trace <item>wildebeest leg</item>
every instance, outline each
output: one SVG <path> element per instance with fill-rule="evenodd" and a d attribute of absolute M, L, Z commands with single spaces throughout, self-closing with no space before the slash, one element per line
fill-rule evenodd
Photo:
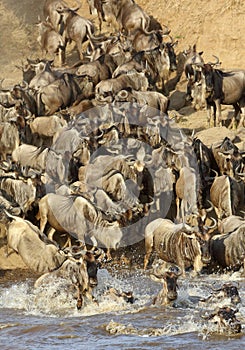
<path fill-rule="evenodd" d="M 243 272 L 241 274 L 242 277 L 245 277 L 245 257 L 243 254 Z"/>
<path fill-rule="evenodd" d="M 80 288 L 80 286 L 76 285 L 75 284 L 75 288 L 77 292 L 77 297 L 76 295 L 77 303 L 77 309 L 80 310 L 82 308 L 83 304 L 83 299 L 82 294 Z"/>
<path fill-rule="evenodd" d="M 176 217 L 178 223 L 180 220 L 180 200 L 177 196 L 176 199 L 176 211 L 177 209 Z"/>
<path fill-rule="evenodd" d="M 232 129 L 236 129 L 237 125 L 237 118 L 238 114 L 242 112 L 238 104 L 239 103 L 235 103 L 234 105 L 233 103 L 234 110 L 235 108 L 234 114 L 228 127 L 229 129 L 234 128 Z"/>
<path fill-rule="evenodd" d="M 211 127 L 211 118 L 212 114 L 211 105 L 209 104 L 207 104 L 207 121 L 208 127 Z M 216 126 L 216 117 L 214 121 L 214 126 Z"/>
<path fill-rule="evenodd" d="M 185 222 L 185 219 L 187 211 L 187 203 L 185 199 L 181 199 L 180 209 L 181 211 L 181 221 L 179 217 L 179 219 L 181 222 Z"/>
<path fill-rule="evenodd" d="M 7 258 L 16 251 L 13 250 L 15 249 L 10 248 L 8 244 L 7 243 L 5 250 L 6 248 L 5 252 L 6 258 Z"/>
<path fill-rule="evenodd" d="M 201 255 L 197 255 L 195 259 L 193 265 L 193 269 L 194 267 L 192 274 L 194 276 L 198 274 L 202 269 L 203 265 L 201 259 Z"/>
<path fill-rule="evenodd" d="M 145 250 L 144 265 L 144 269 L 146 269 L 147 265 L 148 265 L 150 256 L 152 252 L 153 244 L 153 234 L 151 233 L 152 234 L 148 234 L 145 238 Z"/>
<path fill-rule="evenodd" d="M 176 246 L 177 256 L 176 263 L 178 267 L 179 267 L 182 272 L 182 276 L 185 277 L 186 275 L 185 268 L 185 264 L 182 256 L 181 255 L 180 248 L 179 250 L 179 246 L 180 245 Z"/>
<path fill-rule="evenodd" d="M 107 261 L 111 261 L 112 259 L 110 248 L 107 248 L 106 254 L 107 258 Z"/>
<path fill-rule="evenodd" d="M 48 235 L 48 239 L 52 241 L 53 241 L 53 236 L 56 230 L 55 229 L 51 227 L 49 230 Z"/>
<path fill-rule="evenodd" d="M 58 57 L 59 65 L 61 66 L 65 64 L 65 50 L 62 46 L 62 48 L 59 48 L 58 51 Z"/>
<path fill-rule="evenodd" d="M 44 230 L 47 223 L 47 215 L 44 214 L 46 213 L 42 213 L 42 215 L 40 212 L 40 230 L 43 234 L 44 232 Z"/>
<path fill-rule="evenodd" d="M 80 59 L 81 60 L 83 60 L 82 43 L 79 39 L 77 42 L 76 40 L 76 44 Z"/>
<path fill-rule="evenodd" d="M 222 121 L 221 106 L 220 100 L 216 100 L 214 106 L 214 122 L 216 119 L 216 111 L 217 109 L 218 117 L 218 126 L 222 126 Z"/>

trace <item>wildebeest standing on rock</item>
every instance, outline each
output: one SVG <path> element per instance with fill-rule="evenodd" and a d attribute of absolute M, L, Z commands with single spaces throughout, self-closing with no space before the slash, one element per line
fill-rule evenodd
<path fill-rule="evenodd" d="M 80 16 L 76 11 L 79 9 L 80 5 L 76 9 L 72 9 L 68 7 L 64 7 L 58 11 L 61 15 L 61 25 L 64 26 L 64 30 L 62 34 L 63 38 L 65 42 L 65 46 L 72 41 L 76 42 L 76 46 L 81 60 L 83 59 L 82 45 L 86 40 L 90 40 L 92 38 L 97 38 L 94 36 L 95 28 L 93 23 L 89 20 L 85 18 Z"/>
<path fill-rule="evenodd" d="M 206 98 L 208 113 L 208 122 L 210 122 L 211 114 L 211 107 L 213 107 L 214 121 L 214 126 L 216 126 L 216 110 L 218 113 L 218 124 L 222 125 L 221 105 L 233 105 L 235 111 L 230 126 L 236 127 L 238 123 L 238 127 L 242 126 L 244 122 L 245 114 L 245 70 L 222 70 L 213 68 L 216 65 L 220 63 L 218 57 L 216 63 L 200 63 L 195 65 L 202 67 L 202 72 L 205 76 L 206 94 Z M 238 121 L 237 117 L 240 112 L 240 121 Z"/>
<path fill-rule="evenodd" d="M 39 34 L 38 41 L 40 45 L 42 50 L 46 55 L 48 54 L 54 61 L 57 56 L 59 66 L 60 65 L 63 65 L 65 61 L 65 43 L 61 35 L 55 31 L 55 30 L 49 22 L 43 22 L 45 21 L 38 23 Z"/>
<path fill-rule="evenodd" d="M 115 24 L 119 25 L 119 30 L 124 30 L 127 36 L 134 34 L 134 31 L 140 28 L 147 32 L 148 32 L 150 25 L 150 17 L 143 11 L 141 7 L 132 0 L 102 0 L 102 7 L 104 14 L 105 19 L 107 22 L 111 21 Z"/>
<path fill-rule="evenodd" d="M 67 3 L 65 1 L 61 0 L 46 0 L 44 4 L 43 11 L 44 16 L 45 20 L 49 21 L 57 33 L 59 32 L 60 28 L 61 19 L 61 15 L 59 11 L 63 10 L 61 9 L 67 7 Z"/>
<path fill-rule="evenodd" d="M 199 52 L 197 52 L 196 48 L 196 44 L 191 47 L 183 54 L 187 57 L 186 58 L 184 65 L 184 69 L 185 75 L 187 79 L 187 86 L 186 99 L 187 101 L 191 100 L 192 96 L 192 92 L 194 85 L 194 84 L 199 82 L 201 78 L 201 68 L 196 66 L 196 62 L 197 64 L 204 63 L 204 61 L 202 57 L 203 51 Z"/>

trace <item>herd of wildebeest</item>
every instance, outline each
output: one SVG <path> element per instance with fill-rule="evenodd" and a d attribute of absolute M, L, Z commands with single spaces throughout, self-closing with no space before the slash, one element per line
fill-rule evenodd
<path fill-rule="evenodd" d="M 188 268 L 192 269 L 191 275 L 244 268 L 245 252 L 244 186 L 245 153 L 228 137 L 207 147 L 198 137 L 184 135 L 175 121 L 168 116 L 169 99 L 167 82 L 170 72 L 177 69 L 178 63 L 174 49 L 176 44 L 170 35 L 170 30 L 159 23 L 132 0 L 87 0 L 90 12 L 98 15 L 99 27 L 97 31 L 94 23 L 78 14 L 80 3 L 73 9 L 63 0 L 45 0 L 38 40 L 47 58 L 28 60 L 21 66 L 24 80 L 9 88 L 0 87 L 0 147 L 1 235 L 6 234 L 8 253 L 12 250 L 18 253 L 28 267 L 42 276 L 36 281 L 36 287 L 51 278 L 64 277 L 76 291 L 77 307 L 81 309 L 84 297 L 93 302 L 92 288 L 97 285 L 97 270 L 99 262 L 114 259 L 119 248 L 145 241 L 144 270 L 152 261 L 152 255 L 161 259 L 162 264 L 153 264 L 152 275 L 163 283 L 162 289 L 153 301 L 157 305 L 167 305 L 177 298 L 177 280 L 180 275 L 185 276 Z M 232 127 L 243 127 L 245 112 L 245 70 L 230 71 L 217 69 L 218 60 L 205 64 L 195 45 L 182 54 L 185 58 L 184 71 L 187 83 L 186 100 L 207 108 L 209 124 L 212 116 L 216 126 L 216 110 L 218 114 L 218 124 L 222 125 L 221 104 L 233 105 L 235 112 L 231 123 Z M 232 307 L 226 306 L 208 317 L 228 326 L 235 332 L 241 332 L 241 323 L 237 321 Z M 219 291 L 225 297 L 231 297 L 231 303 L 240 303 L 237 287 L 230 283 L 223 286 Z M 73 41 L 79 53 L 80 60 L 71 66 L 67 66 L 67 45 Z M 114 296 L 133 303 L 132 294 L 110 289 Z M 102 32 L 103 21 L 109 32 Z"/>

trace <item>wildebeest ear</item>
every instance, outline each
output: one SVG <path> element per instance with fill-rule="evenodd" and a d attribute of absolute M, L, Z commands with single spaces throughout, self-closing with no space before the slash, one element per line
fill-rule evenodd
<path fill-rule="evenodd" d="M 164 279 L 164 278 L 157 277 L 156 275 L 152 274 L 150 274 L 150 278 L 155 282 L 159 282 L 158 283 L 160 282 L 163 283 Z"/>
<path fill-rule="evenodd" d="M 211 314 L 208 315 L 206 314 L 201 315 L 202 318 L 206 320 L 210 320 L 217 314 L 215 313 Z"/>

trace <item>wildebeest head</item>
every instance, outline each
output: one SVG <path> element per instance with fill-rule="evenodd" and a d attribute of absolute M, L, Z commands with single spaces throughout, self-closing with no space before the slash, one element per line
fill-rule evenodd
<path fill-rule="evenodd" d="M 176 71 L 177 69 L 176 52 L 175 54 L 174 48 L 177 44 L 179 42 L 173 42 L 173 39 L 171 42 L 167 43 L 166 44 L 167 49 L 169 57 L 170 63 L 170 71 Z"/>
<path fill-rule="evenodd" d="M 185 51 L 184 54 L 186 56 L 186 60 L 184 66 L 185 75 L 186 75 L 188 81 L 187 86 L 187 90 L 186 99 L 187 101 L 191 100 L 191 94 L 194 83 L 198 82 L 200 80 L 201 76 L 201 67 L 204 62 L 202 57 L 203 51 L 199 52 L 197 52 L 196 47 L 196 45 L 192 45 L 194 46 Z"/>
<path fill-rule="evenodd" d="M 231 309 L 231 308 L 226 306 L 226 307 L 219 308 L 213 313 L 209 315 L 205 315 L 201 317 L 208 320 L 212 322 L 214 324 L 218 326 L 218 332 L 221 333 L 226 333 L 233 334 L 240 333 L 242 328 L 241 323 L 236 317 L 235 315 L 238 311 L 237 309 L 235 310 Z"/>
<path fill-rule="evenodd" d="M 164 283 L 162 289 L 156 298 L 155 297 L 154 303 L 162 304 L 160 305 L 166 304 L 177 299 L 178 294 L 177 293 L 177 287 L 178 289 L 177 281 L 178 277 L 182 274 L 182 271 L 176 266 L 171 266 L 167 269 L 164 264 L 156 264 L 153 268 L 153 274 L 151 274 L 151 278 L 155 281 Z"/>
<path fill-rule="evenodd" d="M 89 278 L 89 284 L 92 289 L 98 285 L 97 275 L 98 267 L 95 258 L 94 254 L 90 252 L 86 252 L 86 253 L 84 256 L 84 260 L 86 261 L 87 265 L 87 270 Z"/>
<path fill-rule="evenodd" d="M 215 88 L 217 88 L 217 82 L 215 82 L 215 71 L 214 66 L 220 64 L 219 59 L 217 56 L 213 56 L 216 58 L 216 62 L 209 62 L 205 64 L 201 63 L 197 66 L 202 67 L 202 73 L 204 74 L 206 87 L 206 91 L 207 97 L 212 94 L 213 94 Z M 221 88 L 221 87 L 222 86 L 218 87 Z"/>
<path fill-rule="evenodd" d="M 91 288 L 95 287 L 98 283 L 97 276 L 98 266 L 96 260 L 97 259 L 99 255 L 96 255 L 96 252 L 87 251 L 82 249 L 78 246 L 73 246 L 70 248 L 66 248 L 65 253 L 69 255 L 67 256 L 72 256 L 75 261 L 76 259 L 78 263 L 84 262 L 82 263 L 85 264 L 88 277 L 88 283 Z M 82 285 L 80 282 L 78 281 L 80 285 Z"/>
<path fill-rule="evenodd" d="M 230 298 L 232 304 L 237 304 L 241 302 L 241 300 L 237 286 L 231 283 L 226 283 L 220 288 L 216 289 L 212 288 L 214 292 L 215 295 L 216 293 L 218 297 Z"/>
<path fill-rule="evenodd" d="M 213 225 L 207 226 L 208 225 L 204 225 L 202 228 L 202 232 L 196 232 L 195 235 L 196 236 L 200 246 L 201 254 L 201 259 L 204 265 L 205 264 L 206 265 L 210 263 L 211 262 L 211 258 L 210 243 L 212 235 L 212 230 L 217 226 L 217 222 L 214 218 L 213 221 Z"/>

